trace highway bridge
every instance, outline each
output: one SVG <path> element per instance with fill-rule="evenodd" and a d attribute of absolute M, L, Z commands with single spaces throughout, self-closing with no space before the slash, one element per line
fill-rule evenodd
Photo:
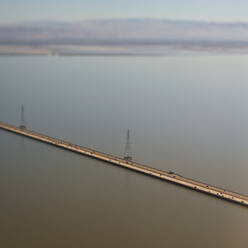
<path fill-rule="evenodd" d="M 168 172 L 156 169 L 139 163 L 124 159 L 108 154 L 97 151 L 80 145 L 70 143 L 70 142 L 59 139 L 26 129 L 25 126 L 19 127 L 14 126 L 9 124 L 0 122 L 0 129 L 7 131 L 30 138 L 36 140 L 61 148 L 74 152 L 96 159 L 124 168 L 141 173 L 145 175 L 149 176 L 172 183 L 188 188 L 195 191 L 210 195 L 217 198 L 242 205 L 248 207 L 248 196 L 241 194 L 233 192 L 229 190 L 198 181 L 188 178 L 184 177 L 173 172 Z"/>

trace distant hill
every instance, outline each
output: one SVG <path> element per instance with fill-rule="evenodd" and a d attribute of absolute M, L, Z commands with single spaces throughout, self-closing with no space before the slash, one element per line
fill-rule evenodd
<path fill-rule="evenodd" d="M 53 22 L 51 21 L 22 23 L 9 25 L 0 25 L 0 44 L 62 44 L 109 44 L 113 45 L 122 43 L 127 44 L 131 43 L 138 44 L 156 44 L 174 42 L 178 41 L 183 42 L 243 42 L 248 43 L 248 23 L 219 23 L 195 21 L 169 20 L 165 19 L 112 19 L 108 20 L 92 20 L 72 23 L 66 22 Z"/>

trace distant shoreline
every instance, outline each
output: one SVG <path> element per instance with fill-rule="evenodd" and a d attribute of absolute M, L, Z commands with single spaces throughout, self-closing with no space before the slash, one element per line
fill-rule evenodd
<path fill-rule="evenodd" d="M 218 45 L 214 46 L 200 45 L 180 45 L 176 44 L 174 45 L 157 45 L 153 46 L 139 45 L 127 46 L 123 45 L 115 46 L 91 45 L 42 45 L 38 46 L 28 45 L 0 45 L 0 56 L 61 56 L 65 57 L 80 56 L 101 56 L 108 57 L 112 56 L 141 57 L 161 57 L 176 56 L 199 55 L 223 55 L 227 54 L 248 55 L 248 45 L 236 46 L 224 46 Z"/>

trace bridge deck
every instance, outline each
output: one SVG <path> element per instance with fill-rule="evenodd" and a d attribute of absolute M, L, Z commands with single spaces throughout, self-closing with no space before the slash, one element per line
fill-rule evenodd
<path fill-rule="evenodd" d="M 127 161 L 121 158 L 94 150 L 80 145 L 73 144 L 69 142 L 56 138 L 50 137 L 46 135 L 40 133 L 25 129 L 21 128 L 8 124 L 0 122 L 0 128 L 7 131 L 21 135 L 43 142 L 65 149 L 75 152 L 97 159 L 125 168 L 151 176 L 182 186 L 189 188 L 193 190 L 207 194 L 225 200 L 240 204 L 248 207 L 248 196 L 234 192 L 218 187 L 191 179 L 182 176 L 175 173 L 168 172 L 149 167 L 145 165 L 135 162 Z"/>

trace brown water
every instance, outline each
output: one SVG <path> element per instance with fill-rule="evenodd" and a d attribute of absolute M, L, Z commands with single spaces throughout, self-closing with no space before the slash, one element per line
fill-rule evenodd
<path fill-rule="evenodd" d="M 128 126 L 131 130 L 132 150 L 135 160 L 163 170 L 173 170 L 180 174 L 243 193 L 248 195 L 248 184 L 247 179 L 248 165 L 248 73 L 247 68 L 248 56 L 205 56 L 187 57 L 150 58 L 124 58 L 84 57 L 74 58 L 52 57 L 0 57 L 0 120 L 18 125 L 20 118 L 20 106 L 22 102 L 25 106 L 26 121 L 28 128 L 117 155 L 122 156 L 125 143 L 125 131 Z M 248 209 L 154 179 L 12 134 L 0 130 L 0 247 L 156 247 L 247 247 Z"/>

